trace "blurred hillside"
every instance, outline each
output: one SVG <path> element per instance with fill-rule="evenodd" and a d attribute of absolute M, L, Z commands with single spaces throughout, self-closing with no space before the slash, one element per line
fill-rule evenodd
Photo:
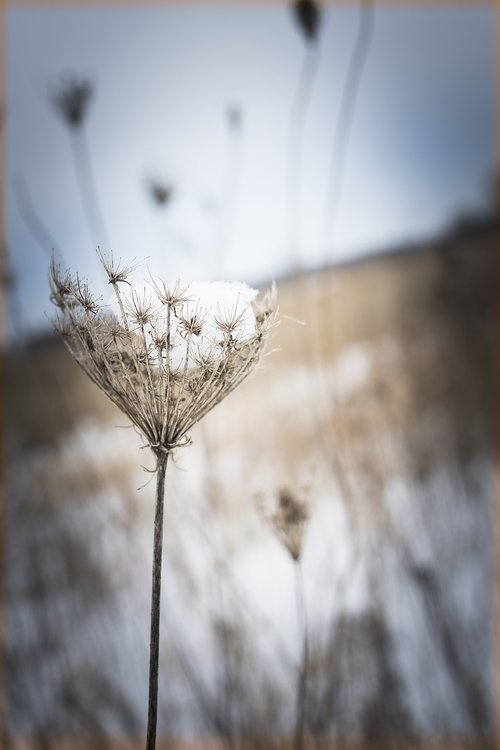
<path fill-rule="evenodd" d="M 402 746 L 416 739 L 488 742 L 493 728 L 492 589 L 493 225 L 483 220 L 460 225 L 433 243 L 281 281 L 278 285 L 280 319 L 266 364 L 192 431 L 193 447 L 179 452 L 167 479 L 160 733 L 170 737 L 217 737 L 224 746 L 235 748 L 246 738 L 284 738 L 291 733 L 299 641 L 296 619 L 291 561 L 258 515 L 259 502 L 274 498 L 284 489 L 306 499 L 311 515 L 302 556 L 312 652 L 306 709 L 306 734 L 328 741 L 358 738 L 367 746 Z M 31 738 L 35 747 L 53 748 L 57 737 L 101 737 L 138 737 L 144 730 L 153 492 L 140 465 L 153 466 L 139 440 L 118 411 L 81 372 L 59 340 L 49 336 L 6 353 L 7 590 L 7 716 L 10 735 Z"/>

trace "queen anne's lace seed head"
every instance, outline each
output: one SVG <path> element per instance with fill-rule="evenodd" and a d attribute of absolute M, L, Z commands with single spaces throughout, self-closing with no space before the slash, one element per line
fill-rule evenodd
<path fill-rule="evenodd" d="M 301 559 L 305 533 L 310 512 L 309 504 L 305 496 L 300 496 L 288 486 L 282 486 L 276 492 L 270 509 L 264 502 L 262 497 L 258 497 L 258 509 L 281 543 L 286 549 L 295 562 Z"/>
<path fill-rule="evenodd" d="M 52 91 L 51 96 L 53 104 L 56 109 L 70 128 L 76 129 L 82 126 L 86 116 L 93 93 L 93 86 L 90 80 L 70 74 L 61 80 L 59 85 Z"/>
<path fill-rule="evenodd" d="M 261 299 L 256 298 L 257 293 L 244 285 L 214 284 L 185 284 L 152 279 L 141 286 L 128 280 L 133 268 L 114 263 L 113 257 L 98 253 L 114 293 L 112 304 L 105 306 L 93 297 L 87 283 L 66 273 L 62 274 L 58 264 L 53 260 L 50 269 L 51 299 L 58 309 L 55 327 L 84 371 L 136 425 L 156 452 L 166 453 L 188 441 L 187 433 L 204 415 L 240 384 L 255 367 L 262 356 L 266 340 L 275 318 L 276 298 L 274 289 Z M 230 305 L 221 298 L 230 294 Z"/>
<path fill-rule="evenodd" d="M 105 254 L 98 247 L 97 254 L 99 259 L 108 276 L 108 284 L 127 283 L 130 275 L 138 265 L 134 262 L 128 266 L 125 266 L 120 259 L 117 263 L 115 260 L 112 252 Z"/>

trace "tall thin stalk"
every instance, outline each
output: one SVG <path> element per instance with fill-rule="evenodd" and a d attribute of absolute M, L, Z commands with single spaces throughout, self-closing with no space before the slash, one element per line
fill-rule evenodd
<path fill-rule="evenodd" d="M 87 282 L 77 275 L 73 277 L 69 271 L 63 272 L 53 258 L 50 267 L 50 298 L 59 311 L 54 323 L 75 359 L 93 382 L 125 413 L 140 431 L 155 455 L 157 480 L 152 579 L 148 714 L 146 750 L 155 750 L 157 721 L 163 514 L 166 472 L 169 452 L 191 442 L 187 432 L 242 382 L 258 364 L 275 318 L 276 304 L 274 287 L 262 297 L 255 299 L 256 292 L 239 283 L 228 290 L 225 284 L 211 284 L 200 297 L 192 293 L 189 285 L 150 278 L 149 289 L 143 288 L 142 295 L 127 279 L 136 267 L 116 263 L 112 256 L 99 251 L 98 255 L 115 293 L 117 313 L 111 312 L 94 297 Z M 171 350 L 181 351 L 181 362 L 172 363 Z M 214 290 L 222 295 L 215 310 L 213 301 Z"/>
<path fill-rule="evenodd" d="M 92 240 L 96 246 L 110 247 L 108 235 L 99 202 L 96 184 L 93 173 L 88 145 L 84 128 L 80 127 L 71 132 L 71 146 L 81 199 L 87 222 L 88 227 Z"/>
<path fill-rule="evenodd" d="M 69 73 L 62 78 L 59 85 L 51 91 L 51 102 L 70 132 L 72 152 L 79 191 L 90 235 L 95 246 L 106 246 L 109 250 L 109 241 L 98 197 L 85 130 L 85 124 L 88 112 L 94 93 L 94 85 L 90 79 Z"/>
<path fill-rule="evenodd" d="M 349 63 L 346 77 L 341 96 L 338 118 L 333 147 L 329 178 L 322 222 L 322 240 L 326 256 L 330 254 L 329 247 L 334 245 L 334 236 L 336 229 L 336 218 L 343 190 L 347 154 L 357 99 L 365 66 L 373 35 L 374 27 L 374 0 L 360 0 L 358 28 L 355 43 Z"/>
<path fill-rule="evenodd" d="M 303 62 L 298 80 L 291 111 L 288 141 L 287 172 L 288 247 L 293 271 L 297 271 L 300 263 L 301 239 L 301 191 L 304 138 L 306 120 L 319 61 L 319 47 L 317 43 L 313 43 L 306 48 Z"/>
<path fill-rule="evenodd" d="M 297 684 L 296 711 L 296 720 L 293 746 L 294 750 L 299 750 L 303 747 L 308 675 L 309 665 L 309 644 L 308 623 L 304 584 L 300 558 L 298 558 L 294 561 L 295 579 L 295 588 L 298 624 L 301 631 L 302 651 L 300 666 Z"/>
<path fill-rule="evenodd" d="M 168 460 L 168 453 L 157 452 L 157 467 L 156 504 L 154 526 L 151 611 L 150 642 L 149 681 L 148 716 L 146 750 L 155 750 L 156 742 L 157 718 L 158 688 L 159 653 L 160 611 L 163 528 L 163 515 L 166 471 Z"/>
<path fill-rule="evenodd" d="M 225 265 L 233 237 L 236 221 L 243 165 L 244 145 L 240 111 L 235 109 L 228 112 L 229 125 L 224 188 L 224 202 L 214 260 L 214 273 L 216 278 L 223 277 Z"/>
<path fill-rule="evenodd" d="M 28 230 L 46 256 L 50 259 L 54 253 L 60 258 L 63 257 L 58 244 L 41 219 L 34 207 L 26 181 L 23 177 L 19 176 L 13 180 L 11 185 L 14 197 L 20 214 Z"/>

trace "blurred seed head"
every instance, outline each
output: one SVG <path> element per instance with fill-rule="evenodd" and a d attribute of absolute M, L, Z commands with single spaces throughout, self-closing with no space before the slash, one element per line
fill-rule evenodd
<path fill-rule="evenodd" d="M 99 251 L 99 257 L 115 294 L 110 305 L 104 305 L 93 296 L 87 282 L 66 272 L 53 260 L 50 267 L 51 299 L 59 310 L 54 324 L 74 357 L 92 380 L 136 425 L 156 452 L 166 453 L 188 442 L 187 431 L 247 377 L 262 358 L 267 337 L 274 323 L 276 308 L 264 316 L 259 311 L 263 302 L 255 298 L 256 292 L 241 284 L 205 284 L 211 293 L 204 297 L 198 290 L 204 286 L 153 279 L 140 285 L 128 278 L 133 266 L 127 267 Z M 224 308 L 224 300 L 216 301 L 213 296 L 232 293 L 232 302 Z"/>
<path fill-rule="evenodd" d="M 167 183 L 157 179 L 150 179 L 147 184 L 148 192 L 154 204 L 160 207 L 166 207 L 171 201 L 174 194 L 174 189 L 172 185 L 167 184 Z"/>
<path fill-rule="evenodd" d="M 59 84 L 52 89 L 51 96 L 52 102 L 56 110 L 71 129 L 76 129 L 82 126 L 85 120 L 94 91 L 93 86 L 90 80 L 86 78 L 78 76 L 72 73 L 67 73 L 61 80 Z"/>
<path fill-rule="evenodd" d="M 310 514 L 309 504 L 305 495 L 301 496 L 288 486 L 283 486 L 277 489 L 272 499 L 271 506 L 265 504 L 261 497 L 258 507 L 262 515 L 278 539 L 288 552 L 294 561 L 298 561 L 301 557 L 305 533 Z"/>
<path fill-rule="evenodd" d="M 319 5 L 313 0 L 296 0 L 292 7 L 295 19 L 308 42 L 314 42 L 317 38 L 321 22 L 321 15 Z"/>
<path fill-rule="evenodd" d="M 232 104 L 227 109 L 227 119 L 228 125 L 230 130 L 234 132 L 238 132 L 242 129 L 243 118 L 241 109 L 238 105 Z"/>

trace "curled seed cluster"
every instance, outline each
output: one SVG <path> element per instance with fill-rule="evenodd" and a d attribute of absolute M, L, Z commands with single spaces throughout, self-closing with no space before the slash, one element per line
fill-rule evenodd
<path fill-rule="evenodd" d="M 276 306 L 274 287 L 261 297 L 247 302 L 238 298 L 228 309 L 207 304 L 196 294 L 196 286 L 153 279 L 141 287 L 128 280 L 134 266 L 127 267 L 100 253 L 100 259 L 114 293 L 112 305 L 106 306 L 94 298 L 87 283 L 62 271 L 53 259 L 50 269 L 51 300 L 59 310 L 53 325 L 62 336 L 75 359 L 90 378 L 133 422 L 156 452 L 166 453 L 190 441 L 187 434 L 191 427 L 241 383 L 255 367 L 262 356 L 267 336 L 275 320 Z M 239 285 L 252 298 L 252 290 Z"/>
<path fill-rule="evenodd" d="M 267 512 L 261 505 L 261 511 L 278 539 L 287 550 L 293 560 L 298 561 L 301 557 L 306 526 L 309 519 L 309 508 L 306 500 L 298 497 L 289 487 L 282 487 L 277 490 L 275 501 L 275 506 L 272 512 Z"/>
<path fill-rule="evenodd" d="M 84 122 L 93 93 L 93 86 L 90 80 L 77 77 L 69 73 L 53 91 L 51 95 L 52 101 L 55 108 L 60 114 L 68 126 L 74 129 L 78 129 Z"/>

